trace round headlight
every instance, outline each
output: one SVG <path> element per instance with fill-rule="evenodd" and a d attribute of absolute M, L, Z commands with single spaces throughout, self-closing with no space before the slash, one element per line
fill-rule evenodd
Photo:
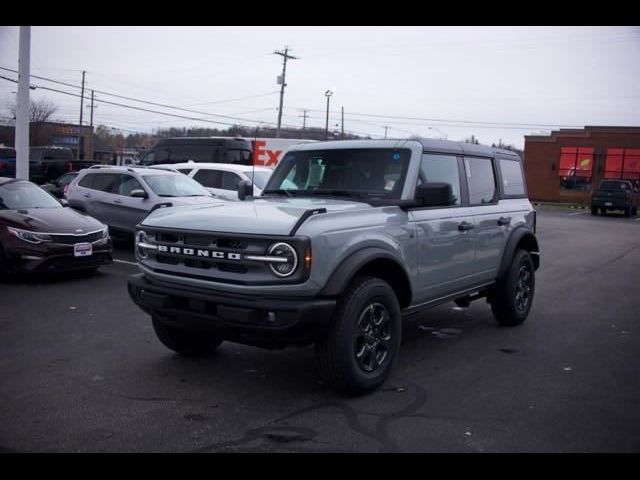
<path fill-rule="evenodd" d="M 268 256 L 280 257 L 285 261 L 268 263 L 270 270 L 276 275 L 280 277 L 287 277 L 294 273 L 298 265 L 298 256 L 294 248 L 286 243 L 281 242 L 273 244 L 268 248 Z"/>
<path fill-rule="evenodd" d="M 148 243 L 148 238 L 146 232 L 142 230 L 139 230 L 136 234 L 136 249 L 138 254 L 141 258 L 145 258 L 148 256 L 147 249 L 140 247 L 139 244 L 144 243 Z"/>

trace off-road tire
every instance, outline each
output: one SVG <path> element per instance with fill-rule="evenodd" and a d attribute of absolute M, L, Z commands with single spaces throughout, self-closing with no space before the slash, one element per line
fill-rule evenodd
<path fill-rule="evenodd" d="M 535 268 L 531 256 L 526 250 L 518 249 L 515 254 L 508 272 L 497 283 L 491 296 L 491 308 L 496 321 L 503 326 L 513 326 L 518 325 L 525 321 L 529 313 L 533 300 L 535 289 Z"/>
<path fill-rule="evenodd" d="M 359 395 L 372 391 L 381 385 L 388 376 L 399 351 L 402 329 L 400 307 L 394 291 L 386 281 L 375 277 L 361 276 L 355 278 L 350 284 L 339 300 L 328 330 L 322 339 L 316 342 L 316 359 L 318 371 L 322 379 L 340 393 L 348 395 Z M 371 366 L 374 370 L 368 371 Z"/>

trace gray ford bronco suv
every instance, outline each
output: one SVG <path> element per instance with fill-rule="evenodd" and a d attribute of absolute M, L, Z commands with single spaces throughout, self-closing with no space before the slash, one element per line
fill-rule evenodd
<path fill-rule="evenodd" d="M 423 140 L 353 140 L 296 145 L 281 160 L 260 197 L 247 197 L 252 185 L 241 182 L 238 187 L 241 202 L 169 207 L 155 210 L 138 225 L 135 249 L 141 273 L 129 278 L 129 292 L 132 300 L 151 316 L 155 332 L 165 346 L 183 355 L 209 354 L 225 340 L 269 348 L 315 344 L 319 375 L 337 390 L 349 394 L 361 394 L 379 387 L 389 374 L 400 347 L 402 318 L 449 300 L 464 306 L 477 299 L 486 298 L 499 325 L 515 326 L 527 319 L 532 303 L 540 254 L 535 234 L 536 214 L 528 200 L 520 158 L 514 152 L 470 144 L 427 139 Z"/>

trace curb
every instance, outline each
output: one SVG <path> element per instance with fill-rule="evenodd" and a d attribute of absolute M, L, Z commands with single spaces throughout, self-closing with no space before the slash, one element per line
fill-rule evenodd
<path fill-rule="evenodd" d="M 585 205 L 579 205 L 562 203 L 542 202 L 533 202 L 531 203 L 535 206 L 547 206 L 560 207 L 572 209 L 589 209 L 590 207 L 591 206 Z"/>

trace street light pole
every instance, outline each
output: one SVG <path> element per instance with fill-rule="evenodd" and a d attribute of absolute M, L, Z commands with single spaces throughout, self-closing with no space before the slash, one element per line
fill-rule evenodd
<path fill-rule="evenodd" d="M 20 26 L 19 47 L 19 71 L 15 130 L 16 164 L 15 178 L 29 180 L 29 107 L 30 63 L 30 26 Z"/>
<path fill-rule="evenodd" d="M 325 136 L 325 140 L 329 139 L 328 138 L 329 118 L 329 114 L 330 98 L 333 93 L 330 89 L 324 92 L 327 99 L 326 116 Z"/>

